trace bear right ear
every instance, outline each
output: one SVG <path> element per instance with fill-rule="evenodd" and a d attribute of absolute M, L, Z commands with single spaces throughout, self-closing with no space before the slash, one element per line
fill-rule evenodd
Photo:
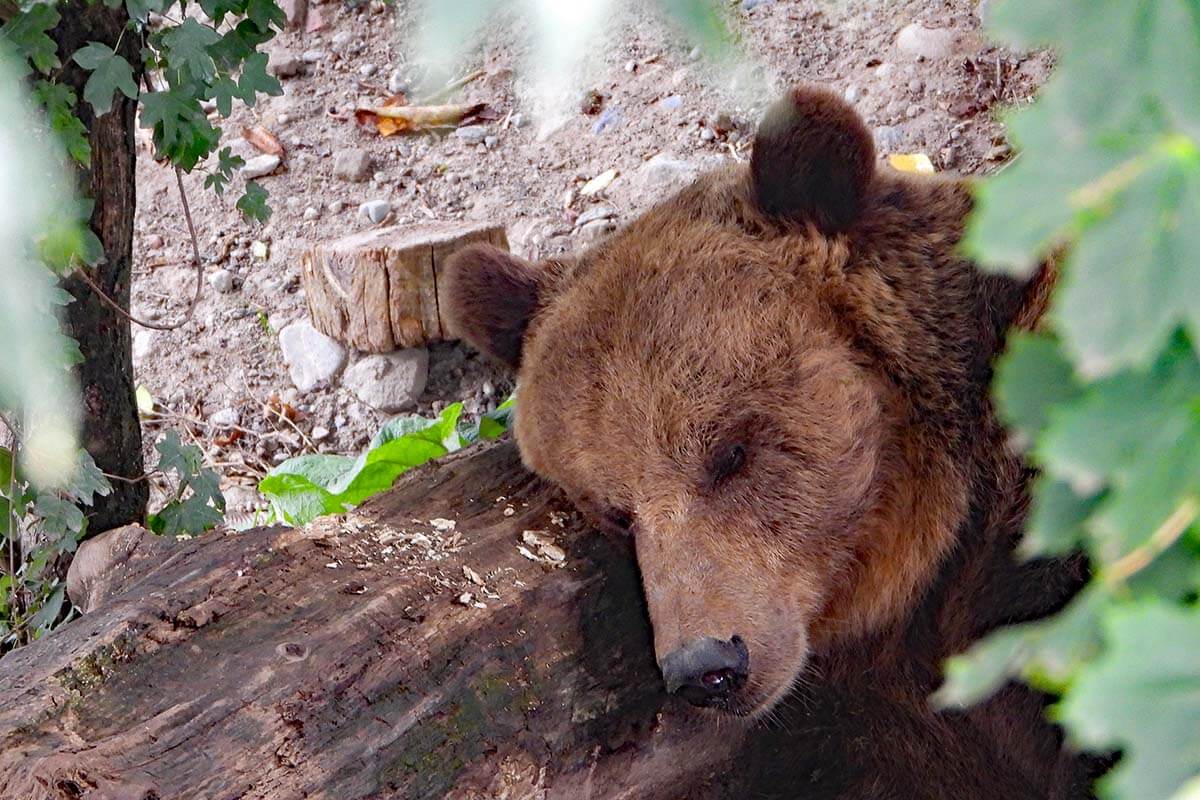
<path fill-rule="evenodd" d="M 751 172 L 757 201 L 762 210 L 772 215 L 815 224 L 823 233 L 834 234 L 850 228 L 861 214 L 875 170 L 875 153 L 872 135 L 857 113 L 839 97 L 825 90 L 811 87 L 796 87 L 767 110 L 756 134 L 751 161 Z"/>
<path fill-rule="evenodd" d="M 520 366 L 522 343 L 528 322 L 538 307 L 546 273 L 539 267 L 494 246 L 485 244 L 473 244 L 454 253 L 448 260 L 445 271 L 445 296 L 448 306 L 447 315 L 452 331 L 484 353 L 514 368 Z"/>

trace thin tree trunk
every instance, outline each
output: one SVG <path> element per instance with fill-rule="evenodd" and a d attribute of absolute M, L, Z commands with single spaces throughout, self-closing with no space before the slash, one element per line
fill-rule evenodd
<path fill-rule="evenodd" d="M 142 438 L 134 391 L 130 323 L 76 276 L 63 281 L 63 286 L 75 299 L 64 311 L 68 330 L 79 343 L 85 362 L 76 370 L 82 391 L 82 427 L 84 445 L 103 472 L 134 479 L 143 474 Z M 77 168 L 79 193 L 95 202 L 89 224 L 103 244 L 105 260 L 90 273 L 106 294 L 126 309 L 129 305 L 132 270 L 132 241 L 135 212 L 135 133 L 137 103 L 117 93 L 111 112 L 97 119 L 90 105 L 79 99 L 77 111 L 88 131 L 92 154 L 91 168 Z M 51 34 L 58 44 L 63 68 L 57 80 L 73 88 L 80 99 L 89 74 L 72 61 L 72 54 L 93 40 L 117 49 L 134 68 L 136 81 L 142 73 L 138 36 L 124 28 L 130 21 L 123 2 L 115 9 L 102 2 L 75 2 L 60 4 L 61 22 Z M 149 492 L 147 482 L 113 481 L 113 493 L 98 500 L 90 516 L 89 535 L 144 518 Z"/>

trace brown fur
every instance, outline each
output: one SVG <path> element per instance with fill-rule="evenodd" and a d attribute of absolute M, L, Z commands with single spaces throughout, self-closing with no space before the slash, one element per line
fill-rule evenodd
<path fill-rule="evenodd" d="M 829 727 L 810 749 L 827 754 L 841 778 L 824 788 L 814 779 L 796 789 L 807 797 L 1079 797 L 1080 765 L 1059 753 L 1059 735 L 1041 719 L 1041 700 L 1018 688 L 962 715 L 935 714 L 925 700 L 938 683 L 940 662 L 998 624 L 1040 616 L 1062 605 L 1084 577 L 1078 562 L 1020 565 L 1011 556 L 1026 511 L 1025 469 L 1010 451 L 987 394 L 992 362 L 1010 325 L 1032 326 L 1044 307 L 1052 269 L 1027 284 L 982 273 L 955 253 L 971 198 L 960 181 L 876 171 L 868 131 L 846 106 L 826 92 L 801 88 L 767 113 L 750 168 L 735 167 L 707 176 L 569 263 L 537 266 L 484 247 L 468 251 L 451 262 L 451 314 L 471 342 L 521 367 L 516 435 L 527 465 L 565 488 L 586 509 L 632 533 L 660 658 L 694 638 L 742 636 L 750 651 L 751 679 L 729 710 L 754 717 L 768 712 L 801 681 L 813 682 L 810 718 Z M 745 464 L 729 476 L 714 467 L 732 444 L 745 447 Z M 922 782 L 917 768 L 944 775 L 942 782 Z M 884 791 L 910 780 L 921 790 Z M 991 775 L 1000 789 L 983 791 Z"/>

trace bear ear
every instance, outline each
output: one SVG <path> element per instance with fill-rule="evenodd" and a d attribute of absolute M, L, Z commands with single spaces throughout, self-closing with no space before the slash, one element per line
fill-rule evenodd
<path fill-rule="evenodd" d="M 447 316 L 452 332 L 469 342 L 482 352 L 514 368 L 520 366 L 522 343 L 528 322 L 537 308 L 544 283 L 544 271 L 537 266 L 492 245 L 474 244 L 455 252 L 448 260 L 444 275 Z"/>
<path fill-rule="evenodd" d="M 796 87 L 767 110 L 756 134 L 751 161 L 751 171 L 757 202 L 763 211 L 776 216 L 812 222 L 825 234 L 839 233 L 852 226 L 861 213 L 875 169 L 875 153 L 872 135 L 857 113 L 840 98 L 825 90 L 811 87 Z"/>

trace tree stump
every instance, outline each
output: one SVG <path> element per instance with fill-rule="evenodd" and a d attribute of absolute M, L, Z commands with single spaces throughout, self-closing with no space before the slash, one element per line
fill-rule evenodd
<path fill-rule="evenodd" d="M 216 532 L 179 544 L 126 529 L 111 547 L 98 538 L 94 545 L 116 565 L 113 579 L 88 584 L 89 611 L 59 631 L 0 659 L 0 797 L 27 800 L 250 800 L 405 798 L 661 799 L 751 796 L 718 789 L 733 743 L 728 726 L 721 730 L 666 698 L 658 676 L 638 576 L 626 546 L 591 531 L 558 494 L 525 472 L 512 444 L 479 446 L 406 475 L 399 487 L 344 517 L 324 518 L 303 529 L 263 528 L 243 533 Z M 540 530 L 566 552 L 533 560 L 521 553 L 523 530 Z"/>
<path fill-rule="evenodd" d="M 302 255 L 302 277 L 313 325 L 324 334 L 362 351 L 378 353 L 422 345 L 448 337 L 441 310 L 444 305 L 439 296 L 438 277 L 447 257 L 458 248 L 474 242 L 486 242 L 508 249 L 503 227 L 481 224 L 433 222 L 409 226 L 395 226 L 367 231 L 314 247 Z"/>

